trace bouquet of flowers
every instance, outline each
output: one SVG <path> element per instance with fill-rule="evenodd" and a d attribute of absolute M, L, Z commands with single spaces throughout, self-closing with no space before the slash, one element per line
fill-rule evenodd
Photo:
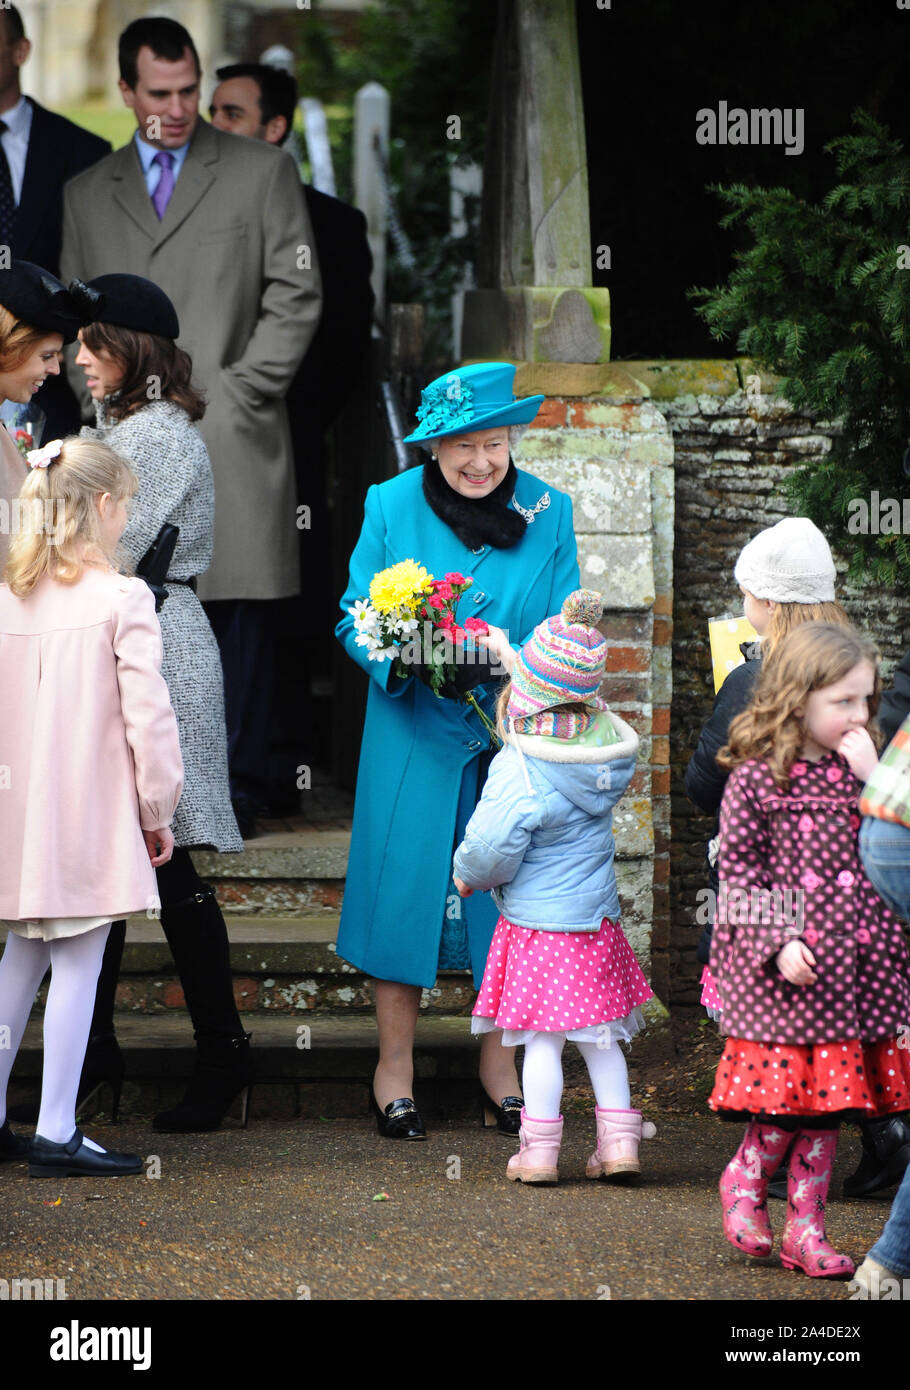
<path fill-rule="evenodd" d="M 488 634 L 487 623 L 472 617 L 459 626 L 453 609 L 462 595 L 473 583 L 473 579 L 452 571 L 439 581 L 411 558 L 376 573 L 370 584 L 369 597 L 357 600 L 348 611 L 353 618 L 357 645 L 366 647 L 369 661 L 395 660 L 397 674 L 405 678 L 414 672 L 408 669 L 419 663 L 425 672 L 426 682 L 438 698 L 452 696 L 470 705 L 481 718 L 495 747 L 500 744 L 493 725 L 471 692 L 456 689 L 456 669 L 486 658 L 474 645 L 474 638 Z"/>

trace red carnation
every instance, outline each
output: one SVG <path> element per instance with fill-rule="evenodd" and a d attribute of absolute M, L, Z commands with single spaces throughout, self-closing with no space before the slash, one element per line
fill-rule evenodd
<path fill-rule="evenodd" d="M 482 620 L 473 617 L 465 620 L 464 627 L 467 631 L 479 635 L 489 635 L 489 626 Z"/>

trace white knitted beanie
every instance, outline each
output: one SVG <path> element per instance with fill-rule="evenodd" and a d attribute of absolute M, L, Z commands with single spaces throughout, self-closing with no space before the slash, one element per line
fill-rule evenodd
<path fill-rule="evenodd" d="M 744 547 L 735 565 L 734 576 L 740 586 L 757 598 L 783 603 L 798 603 L 809 604 L 834 601 L 835 567 L 829 546 L 821 531 L 806 517 L 785 519 L 760 533 Z"/>

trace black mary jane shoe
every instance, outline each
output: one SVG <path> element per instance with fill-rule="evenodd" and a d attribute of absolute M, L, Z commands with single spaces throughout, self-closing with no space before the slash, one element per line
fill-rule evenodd
<path fill-rule="evenodd" d="M 23 1160 L 29 1155 L 29 1141 L 13 1133 L 7 1120 L 0 1128 L 0 1162 Z"/>
<path fill-rule="evenodd" d="M 377 1120 L 377 1129 L 382 1136 L 394 1139 L 426 1140 L 427 1135 L 420 1116 L 413 1099 L 408 1097 L 400 1098 L 391 1102 L 382 1112 L 371 1090 L 371 1106 Z"/>
<path fill-rule="evenodd" d="M 57 1177 L 82 1176 L 100 1177 L 139 1174 L 145 1170 L 140 1156 L 109 1151 L 97 1151 L 86 1145 L 81 1131 L 77 1127 L 70 1139 L 63 1143 L 53 1143 L 36 1134 L 31 1141 L 28 1148 L 29 1177 Z"/>
<path fill-rule="evenodd" d="M 492 1100 L 484 1087 L 481 1087 L 481 1123 L 484 1128 L 495 1127 L 499 1133 L 513 1137 L 518 1136 L 520 1132 L 521 1112 L 523 1108 L 523 1099 L 519 1096 L 505 1096 L 499 1106 Z"/>

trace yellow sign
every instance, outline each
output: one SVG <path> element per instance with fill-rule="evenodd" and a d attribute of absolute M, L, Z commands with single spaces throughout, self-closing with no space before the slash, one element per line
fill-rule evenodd
<path fill-rule="evenodd" d="M 709 636 L 715 694 L 720 688 L 730 672 L 745 661 L 740 649 L 740 644 L 744 642 L 755 641 L 758 635 L 746 618 L 742 617 L 735 619 L 722 618 L 709 620 Z"/>

